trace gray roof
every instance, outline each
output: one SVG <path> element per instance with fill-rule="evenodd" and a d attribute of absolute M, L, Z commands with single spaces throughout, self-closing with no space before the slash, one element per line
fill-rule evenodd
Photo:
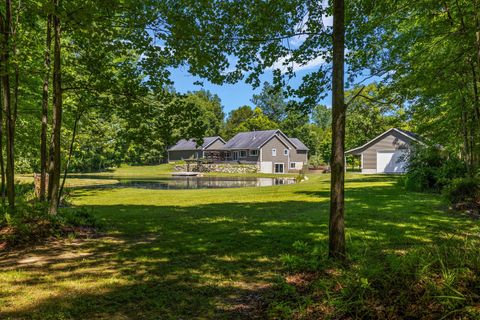
<path fill-rule="evenodd" d="M 267 130 L 265 131 L 260 131 L 242 132 L 237 134 L 224 145 L 222 149 L 258 149 L 280 130 Z"/>
<path fill-rule="evenodd" d="M 187 139 L 182 139 L 175 144 L 175 145 L 168 149 L 168 151 L 172 151 L 191 150 L 202 150 L 209 146 L 211 144 L 216 140 L 219 139 L 224 142 L 222 138 L 218 136 L 213 136 L 215 137 L 207 137 L 203 138 L 203 143 L 201 146 L 197 146 L 197 144 L 196 139 L 192 139 L 186 140 Z"/>
<path fill-rule="evenodd" d="M 298 151 L 299 150 L 304 150 L 308 151 L 309 149 L 302 141 L 297 138 L 289 138 L 289 139 Z"/>
<path fill-rule="evenodd" d="M 296 149 L 301 150 L 309 150 L 299 139 L 295 138 L 289 138 L 284 135 L 280 130 L 266 130 L 264 131 L 260 131 L 242 132 L 237 134 L 224 145 L 223 149 L 231 150 L 240 149 L 257 149 L 261 147 L 269 140 L 276 135 L 282 137 L 282 141 L 288 140 Z"/>
<path fill-rule="evenodd" d="M 353 149 L 347 150 L 344 155 L 357 155 L 364 151 L 366 148 L 375 142 L 380 140 L 382 139 L 391 133 L 396 131 L 397 132 L 405 136 L 409 139 L 419 143 L 421 144 L 425 144 L 419 135 L 416 134 L 412 132 L 396 128 L 391 128 L 373 139 L 367 142 L 363 145 Z"/>

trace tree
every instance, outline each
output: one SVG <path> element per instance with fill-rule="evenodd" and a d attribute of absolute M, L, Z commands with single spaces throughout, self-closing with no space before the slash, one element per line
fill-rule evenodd
<path fill-rule="evenodd" d="M 343 259 L 346 253 L 345 246 L 344 203 L 344 178 L 345 164 L 344 160 L 346 107 L 344 97 L 344 69 L 345 47 L 345 26 L 344 17 L 345 13 L 344 0 L 333 0 L 333 47 L 332 104 L 332 141 L 331 170 L 331 185 L 330 208 L 329 233 L 329 256 L 334 258 Z"/>
<path fill-rule="evenodd" d="M 261 109 L 257 107 L 254 111 L 253 117 L 250 118 L 241 123 L 234 129 L 233 133 L 235 134 L 241 132 L 250 131 L 254 131 L 269 130 L 278 129 L 279 125 L 271 120 L 265 115 Z"/>
<path fill-rule="evenodd" d="M 284 119 L 287 106 L 284 93 L 282 88 L 272 86 L 269 82 L 264 82 L 262 90 L 260 94 L 253 95 L 253 97 L 251 100 L 254 105 L 262 110 L 267 117 L 271 120 L 278 123 Z"/>
<path fill-rule="evenodd" d="M 2 90 L 2 97 L 4 118 L 6 123 L 6 151 L 7 163 L 6 178 L 8 203 L 11 211 L 13 212 L 15 207 L 15 198 L 14 175 L 15 166 L 14 161 L 14 137 L 15 113 L 12 109 L 11 89 L 10 80 L 10 59 L 11 43 L 10 38 L 12 27 L 12 5 L 11 0 L 5 0 L 5 14 L 0 14 L 0 31 L 2 34 L 0 62 L 0 78 Z"/>
<path fill-rule="evenodd" d="M 223 109 L 220 98 L 208 91 L 200 90 L 201 91 L 191 92 L 187 94 L 186 99 L 199 106 L 203 110 L 203 114 L 202 119 L 205 121 L 208 128 L 205 133 L 206 136 L 215 136 L 220 135 L 223 129 L 224 125 L 224 119 L 225 115 Z"/>
<path fill-rule="evenodd" d="M 59 200 L 60 194 L 61 160 L 61 132 L 63 107 L 62 84 L 61 55 L 61 24 L 59 8 L 59 4 L 60 0 L 54 0 L 53 28 L 54 34 L 54 50 L 53 55 L 54 59 L 53 74 L 53 101 L 52 138 L 50 150 L 51 150 L 49 170 L 49 202 L 50 200 L 49 212 L 53 215 L 57 214 L 60 198 Z"/>
<path fill-rule="evenodd" d="M 387 99 L 382 99 L 382 93 L 375 84 L 371 84 L 364 87 L 362 91 L 362 95 L 353 100 L 349 105 L 347 110 L 346 131 L 346 148 L 349 149 L 360 146 L 389 129 L 394 127 L 404 129 L 409 129 L 406 125 L 404 118 L 405 114 L 403 107 L 396 105 Z M 359 89 L 355 88 L 346 92 L 347 100 L 357 93 Z"/>
<path fill-rule="evenodd" d="M 324 105 L 318 105 L 313 108 L 312 113 L 312 119 L 313 123 L 314 123 L 323 130 L 327 130 L 331 127 L 332 117 L 331 109 Z"/>
<path fill-rule="evenodd" d="M 51 36 L 52 15 L 48 14 L 47 20 L 46 33 L 46 38 L 44 59 L 45 71 L 44 79 L 43 83 L 42 102 L 41 132 L 40 141 L 40 186 L 39 197 L 41 201 L 45 200 L 46 190 L 47 157 L 48 156 L 47 145 L 48 116 L 49 90 L 49 81 L 51 69 L 50 64 Z"/>
<path fill-rule="evenodd" d="M 295 107 L 293 103 L 290 103 L 289 109 L 288 107 L 283 121 L 279 124 L 281 129 L 287 136 L 292 137 L 299 138 L 310 150 L 309 154 L 311 155 L 316 153 L 316 136 L 315 129 L 314 125 L 309 122 L 309 116 L 304 111 L 299 109 Z"/>
<path fill-rule="evenodd" d="M 227 140 L 234 136 L 238 126 L 249 119 L 254 117 L 255 114 L 251 107 L 245 105 L 233 110 L 229 112 L 226 122 L 225 129 L 225 133 Z"/>

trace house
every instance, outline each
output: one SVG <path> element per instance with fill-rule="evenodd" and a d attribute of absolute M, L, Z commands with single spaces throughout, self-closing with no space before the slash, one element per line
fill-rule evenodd
<path fill-rule="evenodd" d="M 188 139 L 190 140 L 183 139 L 179 141 L 173 146 L 167 150 L 168 154 L 168 162 L 190 159 L 197 159 L 205 157 L 205 152 L 210 150 L 214 150 L 221 149 L 226 142 L 219 136 L 213 137 L 204 137 L 202 145 L 197 145 L 197 141 L 194 139 Z"/>
<path fill-rule="evenodd" d="M 412 148 L 415 144 L 424 144 L 419 136 L 414 133 L 396 128 L 392 128 L 359 147 L 346 151 L 345 156 L 352 155 L 360 156 L 362 173 L 404 173 L 408 164 L 408 159 L 407 155 L 411 152 Z"/>
<path fill-rule="evenodd" d="M 253 163 L 258 165 L 261 173 L 277 173 L 298 172 L 307 164 L 308 158 L 308 149 L 299 139 L 287 137 L 281 130 L 268 130 L 262 131 L 241 132 L 236 135 L 223 146 L 226 161 L 237 161 L 245 163 Z"/>
<path fill-rule="evenodd" d="M 290 138 L 284 134 L 281 130 L 268 130 L 264 131 L 259 131 L 243 132 L 239 133 L 227 142 L 221 146 L 218 143 L 216 146 L 210 145 L 203 149 L 199 150 L 196 149 L 192 151 L 192 144 L 189 145 L 189 152 L 195 152 L 196 158 L 203 158 L 210 159 L 214 162 L 251 164 L 256 164 L 262 173 L 277 173 L 298 172 L 307 165 L 309 149 L 297 138 Z M 186 157 L 181 158 L 178 150 L 185 149 L 184 142 L 180 141 L 175 146 L 169 149 L 169 161 L 186 159 Z M 171 151 L 178 153 L 171 156 Z"/>

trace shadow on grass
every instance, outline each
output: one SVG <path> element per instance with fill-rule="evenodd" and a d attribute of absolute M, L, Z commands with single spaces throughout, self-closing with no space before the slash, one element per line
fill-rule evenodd
<path fill-rule="evenodd" d="M 328 228 L 328 192 L 297 191 L 308 196 L 325 198 L 324 202 L 285 201 L 279 202 L 235 203 L 208 204 L 195 206 L 91 206 L 108 227 L 107 237 L 52 247 L 46 247 L 27 254 L 18 253 L 0 258 L 0 271 L 18 270 L 29 275 L 22 278 L 12 277 L 6 285 L 22 287 L 26 295 L 30 290 L 42 292 L 50 290 L 58 293 L 34 298 L 35 302 L 0 314 L 7 318 L 116 318 L 149 319 L 208 318 L 239 319 L 263 317 L 259 293 L 266 290 L 277 274 L 282 271 L 279 256 L 293 251 L 292 242 L 299 241 L 325 246 Z M 461 221 L 435 211 L 439 201 L 433 196 L 401 193 L 395 186 L 353 188 L 347 191 L 347 235 L 350 253 L 354 255 L 367 249 L 375 252 L 409 248 L 433 242 L 456 241 L 449 233 L 458 232 Z"/>

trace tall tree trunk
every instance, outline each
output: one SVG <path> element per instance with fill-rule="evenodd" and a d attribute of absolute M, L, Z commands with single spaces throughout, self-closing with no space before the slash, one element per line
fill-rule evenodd
<path fill-rule="evenodd" d="M 1 99 L 0 108 L 0 176 L 1 174 L 0 189 L 1 195 L 2 205 L 5 205 L 6 199 L 6 188 L 5 190 L 6 180 L 5 172 L 4 151 L 4 119 L 2 110 L 4 110 L 3 105 L 3 97 L 2 90 L 0 90 L 0 95 Z"/>
<path fill-rule="evenodd" d="M 72 138 L 70 144 L 69 150 L 68 159 L 66 163 L 63 177 L 59 193 L 59 199 L 61 199 L 63 193 L 64 187 L 66 180 L 71 159 L 73 153 L 73 149 L 76 137 L 78 125 L 78 123 L 81 117 L 82 114 L 79 110 L 75 120 L 72 134 Z"/>
<path fill-rule="evenodd" d="M 7 158 L 6 183 L 7 194 L 10 210 L 13 211 L 15 207 L 14 173 L 14 119 L 12 113 L 12 109 L 10 87 L 9 66 L 10 37 L 12 21 L 12 7 L 11 0 L 5 0 L 5 15 L 0 15 L 0 26 L 3 39 L 1 49 L 2 50 L 0 59 L 1 65 L 1 74 L 0 76 L 1 80 L 3 104 L 6 126 L 6 154 Z"/>
<path fill-rule="evenodd" d="M 345 253 L 344 199 L 344 188 L 345 170 L 344 153 L 346 108 L 344 98 L 344 53 L 345 47 L 344 0 L 333 0 L 333 64 L 332 87 L 332 143 L 331 166 L 331 187 L 330 210 L 329 233 L 329 256 L 336 259 L 345 259 Z"/>
<path fill-rule="evenodd" d="M 59 203 L 59 193 L 61 169 L 61 145 L 60 141 L 61 137 L 62 107 L 63 102 L 62 99 L 61 76 L 61 46 L 60 48 L 61 31 L 60 18 L 58 14 L 59 8 L 59 0 L 54 0 L 55 13 L 53 17 L 54 39 L 54 60 L 53 83 L 53 114 L 52 137 L 53 161 L 51 168 L 49 180 L 51 188 L 49 191 L 50 196 L 50 206 L 49 210 L 50 214 L 57 214 Z"/>
<path fill-rule="evenodd" d="M 46 42 L 45 52 L 44 57 L 45 73 L 43 85 L 42 100 L 42 108 L 41 131 L 40 170 L 41 168 L 40 187 L 39 197 L 41 201 L 45 201 L 46 187 L 47 157 L 47 140 L 48 118 L 49 87 L 50 69 L 50 61 L 51 39 L 51 32 L 52 16 L 53 15 L 49 14 L 47 19 Z"/>

